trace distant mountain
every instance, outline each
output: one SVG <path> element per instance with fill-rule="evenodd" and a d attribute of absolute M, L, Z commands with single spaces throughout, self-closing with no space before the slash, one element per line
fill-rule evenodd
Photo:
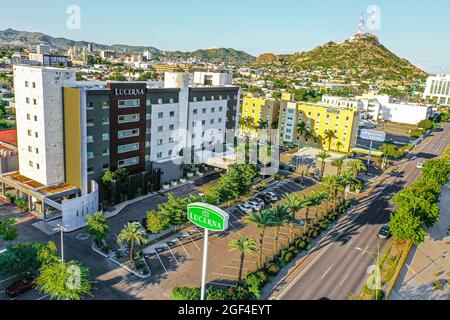
<path fill-rule="evenodd" d="M 193 58 L 203 62 L 216 62 L 248 64 L 252 62 L 255 58 L 245 52 L 232 49 L 221 48 L 217 49 L 210 49 L 198 50 L 193 52 L 167 51 L 163 51 L 151 46 L 134 46 L 118 44 L 112 45 L 108 45 L 93 43 L 95 48 L 103 50 L 113 50 L 120 53 L 130 52 L 139 53 L 148 50 L 152 53 L 154 57 L 166 56 L 170 57 L 186 59 Z M 0 44 L 7 45 L 25 46 L 30 45 L 36 45 L 44 42 L 49 44 L 55 49 L 64 51 L 74 46 L 84 46 L 92 42 L 82 41 L 76 41 L 64 38 L 57 38 L 38 32 L 33 32 L 19 31 L 12 29 L 7 29 L 0 32 Z"/>
<path fill-rule="evenodd" d="M 276 64 L 280 64 L 280 60 L 275 54 L 271 53 L 266 53 L 259 55 L 253 63 L 255 65 L 263 65 Z"/>
<path fill-rule="evenodd" d="M 340 43 L 331 42 L 307 52 L 296 53 L 290 56 L 284 56 L 283 60 L 287 62 L 288 66 L 293 67 L 310 70 L 328 70 L 332 69 L 350 72 L 353 78 L 357 78 L 365 80 L 373 79 L 400 81 L 416 79 L 422 79 L 427 76 L 426 72 L 414 66 L 407 60 L 397 56 L 381 44 L 376 36 L 368 35 L 364 35 L 358 38 Z"/>

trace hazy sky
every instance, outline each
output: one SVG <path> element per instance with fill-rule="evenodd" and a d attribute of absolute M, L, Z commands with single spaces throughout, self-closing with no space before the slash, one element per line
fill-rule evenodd
<path fill-rule="evenodd" d="M 374 4 L 381 9 L 380 29 L 375 31 L 384 45 L 395 53 L 410 60 L 417 65 L 431 72 L 450 72 L 450 1 L 446 0 L 317 0 L 313 1 L 301 0 L 98 0 L 0 0 L 0 30 L 11 28 L 27 31 L 38 31 L 51 35 L 108 44 L 126 44 L 152 46 L 165 50 L 193 50 L 201 48 L 228 47 L 243 50 L 255 55 L 265 52 L 286 53 L 308 50 L 329 41 L 342 41 L 357 31 L 361 10 L 368 18 L 367 8 Z M 69 5 L 77 5 L 81 10 L 80 29 L 67 28 L 67 22 L 69 16 L 66 12 Z"/>

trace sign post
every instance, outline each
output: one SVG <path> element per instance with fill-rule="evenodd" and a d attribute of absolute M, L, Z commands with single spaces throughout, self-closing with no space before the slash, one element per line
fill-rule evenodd
<path fill-rule="evenodd" d="M 206 286 L 206 274 L 207 266 L 208 248 L 208 244 L 209 230 L 214 231 L 223 231 L 227 229 L 228 225 L 229 215 L 223 210 L 217 207 L 208 204 L 202 203 L 194 203 L 187 206 L 188 210 L 188 219 L 193 223 L 200 227 L 205 229 L 204 240 L 203 265 L 202 270 L 201 300 L 205 300 Z"/>
<path fill-rule="evenodd" d="M 362 129 L 361 132 L 360 136 L 361 138 L 366 140 L 370 140 L 370 145 L 368 157 L 367 169 L 366 173 L 368 176 L 369 171 L 371 156 L 371 154 L 373 146 L 373 141 L 375 141 L 384 142 L 386 138 L 386 134 L 385 132 L 372 130 Z"/>

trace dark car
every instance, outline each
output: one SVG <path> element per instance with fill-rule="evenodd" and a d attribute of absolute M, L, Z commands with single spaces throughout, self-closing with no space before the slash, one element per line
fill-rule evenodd
<path fill-rule="evenodd" d="M 385 224 L 380 230 L 378 234 L 378 238 L 383 239 L 387 239 L 391 237 L 391 235 L 390 228 L 388 224 Z"/>
<path fill-rule="evenodd" d="M 32 290 L 34 286 L 34 282 L 35 278 L 30 275 L 29 275 L 15 282 L 6 289 L 5 292 L 8 296 L 12 297 L 16 297 L 20 295 L 24 294 Z"/>

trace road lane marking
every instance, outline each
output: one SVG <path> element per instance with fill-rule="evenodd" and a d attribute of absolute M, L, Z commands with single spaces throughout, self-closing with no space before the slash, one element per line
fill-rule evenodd
<path fill-rule="evenodd" d="M 368 246 L 363 250 L 361 250 L 361 256 L 362 256 L 366 253 L 369 248 L 369 246 Z"/>
<path fill-rule="evenodd" d="M 233 279 L 238 277 L 236 275 L 232 275 L 217 273 L 213 273 L 213 275 L 221 276 L 222 277 L 233 278 Z"/>
<path fill-rule="evenodd" d="M 367 222 L 361 230 L 364 231 L 366 228 L 368 224 Z"/>
<path fill-rule="evenodd" d="M 328 270 L 325 272 L 321 278 L 321 280 L 327 275 L 332 268 L 332 266 L 330 266 Z"/>
<path fill-rule="evenodd" d="M 352 243 L 351 244 L 351 240 L 348 245 L 345 247 L 345 251 L 347 251 L 350 247 Z"/>
<path fill-rule="evenodd" d="M 13 279 L 20 276 L 21 275 L 25 273 L 26 272 L 22 272 L 22 273 L 12 276 L 6 279 L 1 280 L 0 283 L 2 283 Z"/>
<path fill-rule="evenodd" d="M 349 275 L 348 272 L 338 286 L 338 288 L 339 286 L 340 288 L 348 277 Z"/>

